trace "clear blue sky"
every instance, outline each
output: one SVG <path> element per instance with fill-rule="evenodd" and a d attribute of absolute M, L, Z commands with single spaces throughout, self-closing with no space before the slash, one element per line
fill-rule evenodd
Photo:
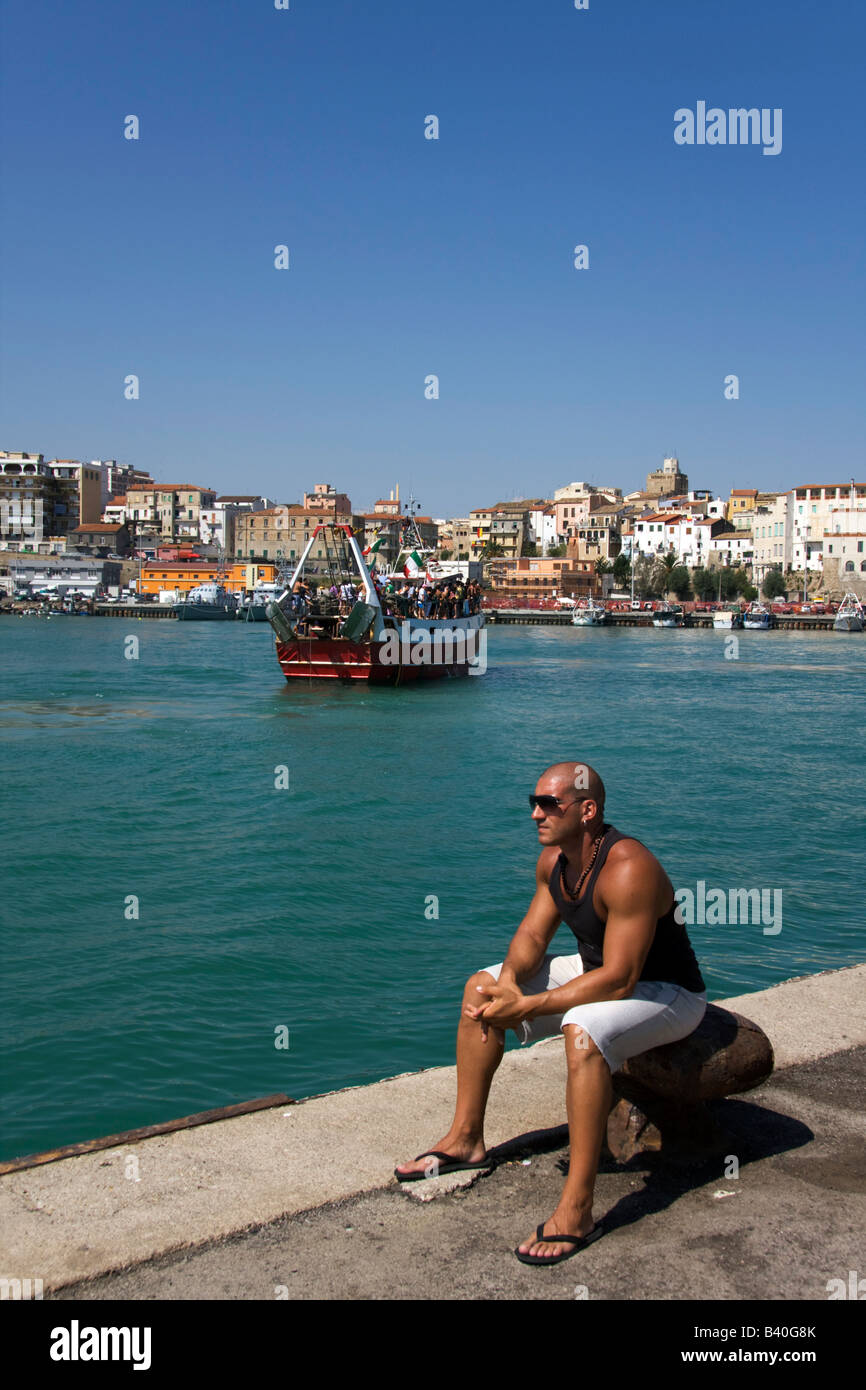
<path fill-rule="evenodd" d="M 2 447 L 70 457 L 117 457 L 161 478 L 294 500 L 317 480 L 332 481 L 365 507 L 397 482 L 433 515 L 458 514 L 502 498 L 543 494 L 578 477 L 634 488 L 673 451 L 695 486 L 781 488 L 801 481 L 863 479 L 863 7 L 852 0 L 734 0 L 722 6 L 687 0 L 594 0 L 581 12 L 568 0 L 295 0 L 282 12 L 270 0 L 6 1 L 4 32 Z M 701 101 L 721 107 L 783 108 L 783 151 L 769 157 L 757 146 L 676 146 L 673 112 Z M 141 400 L 123 399 L 126 374 L 140 376 Z M 574 270 L 572 247 L 589 245 L 590 269 Z M 272 268 L 276 244 L 289 245 L 291 269 Z M 424 400 L 424 377 L 440 376 L 440 400 Z M 123 139 L 123 119 L 140 117 L 140 141 Z M 426 115 L 440 117 L 439 142 L 423 139 Z M 740 400 L 723 398 L 726 374 L 739 375 Z"/>

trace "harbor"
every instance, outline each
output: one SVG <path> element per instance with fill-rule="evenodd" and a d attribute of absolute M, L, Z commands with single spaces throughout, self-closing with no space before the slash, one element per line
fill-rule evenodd
<path fill-rule="evenodd" d="M 861 797 L 862 749 L 841 735 L 860 722 L 864 649 L 858 635 L 805 631 L 740 634 L 737 659 L 728 658 L 726 636 L 705 627 L 668 631 L 625 625 L 613 635 L 572 626 L 487 625 L 487 672 L 482 678 L 394 689 L 284 681 L 268 623 L 101 622 L 0 618 L 5 657 L 0 677 L 10 805 L 4 841 L 8 900 L 17 906 L 6 929 L 5 1045 L 15 1044 L 17 1066 L 6 1073 L 7 1124 L 1 1160 L 278 1093 L 298 1099 L 452 1059 L 454 994 L 470 971 L 498 958 L 527 903 L 535 861 L 525 790 L 563 747 L 563 729 L 590 726 L 593 757 L 605 769 L 612 822 L 645 841 L 676 883 L 735 880 L 784 890 L 784 930 L 775 938 L 744 925 L 693 929 L 715 999 L 728 997 L 802 973 L 843 967 L 860 959 L 859 838 L 850 810 Z M 805 778 L 822 828 L 822 850 L 806 883 L 789 818 Z M 332 968 L 356 979 L 361 1019 L 349 1029 L 341 1024 L 342 996 L 328 984 Z M 369 856 L 359 848 L 359 827 L 366 823 L 385 844 L 413 846 L 411 883 L 399 855 Z M 423 793 L 424 833 L 407 830 L 407 794 L 396 795 L 395 748 L 399 749 L 400 784 Z M 329 866 L 302 875 L 275 873 L 272 849 L 289 840 L 291 858 Z M 336 738 L 350 795 L 332 798 L 323 772 Z M 473 787 L 474 815 L 455 814 L 459 787 Z M 356 927 L 349 933 L 333 902 L 352 902 Z M 284 1023 L 291 1045 L 277 1051 L 272 1030 Z M 54 856 L 50 881 L 39 869 L 48 843 Z M 378 1007 L 382 975 L 391 979 L 385 1012 Z M 58 1034 L 68 1041 L 60 1051 L 44 1041 Z M 444 958 L 431 995 L 430 972 Z M 767 715 L 784 707 L 784 724 Z M 422 1010 L 424 1025 L 406 1026 Z"/>
<path fill-rule="evenodd" d="M 487 624 L 503 626 L 573 626 L 572 611 L 547 608 L 507 608 L 484 605 L 484 613 Z M 177 620 L 177 613 L 173 605 L 151 603 L 93 602 L 80 616 L 103 617 L 118 617 L 133 621 L 158 619 Z M 834 614 L 779 614 L 775 615 L 774 627 L 778 630 L 825 632 L 834 630 Z M 605 626 L 651 628 L 653 624 L 651 611 L 632 612 L 608 610 Z M 9 616 L 68 616 L 46 606 L 40 607 L 20 603 L 0 606 L 0 613 Z M 711 629 L 715 626 L 712 612 L 697 612 L 685 609 L 681 627 Z M 235 616 L 241 621 L 245 621 L 242 611 Z M 863 626 L 852 630 L 864 632 Z"/>

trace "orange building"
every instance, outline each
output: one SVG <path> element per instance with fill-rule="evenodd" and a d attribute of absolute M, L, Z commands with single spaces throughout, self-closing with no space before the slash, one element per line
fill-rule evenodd
<path fill-rule="evenodd" d="M 218 580 L 219 569 L 216 561 L 194 560 L 166 562 L 157 560 L 145 564 L 142 569 L 140 592 L 157 595 L 162 591 L 177 590 L 185 594 L 198 585 Z M 236 562 L 224 567 L 222 581 L 228 590 L 233 591 L 252 589 L 260 582 L 274 582 L 276 575 L 276 566 L 267 563 L 247 564 Z"/>

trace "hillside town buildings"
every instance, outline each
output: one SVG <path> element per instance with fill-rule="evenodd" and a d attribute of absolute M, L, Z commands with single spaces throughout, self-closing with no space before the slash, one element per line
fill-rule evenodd
<path fill-rule="evenodd" d="M 142 589 L 155 592 L 161 582 L 183 591 L 195 574 L 230 573 L 241 583 L 277 573 L 297 560 L 323 520 L 350 526 L 381 568 L 394 567 L 402 541 L 398 521 L 413 516 L 423 551 L 461 562 L 483 562 L 486 581 L 496 589 L 532 593 L 610 590 L 615 565 L 621 582 L 632 560 L 696 568 L 738 567 L 759 590 L 771 569 L 791 577 L 791 588 L 822 581 L 866 586 L 866 483 L 800 483 L 781 493 L 734 487 L 726 498 L 690 486 L 674 455 L 647 474 L 647 489 L 625 494 L 617 485 L 573 481 L 555 489 L 553 496 L 499 500 L 471 509 L 467 517 L 420 516 L 414 499 L 401 502 L 399 484 L 361 510 L 332 482 L 316 482 L 288 503 L 260 494 L 221 493 L 201 481 L 165 483 L 115 460 L 47 459 L 39 453 L 0 450 L 0 556 L 23 555 L 135 559 L 142 567 Z M 314 565 L 325 558 L 322 552 L 310 556 Z"/>

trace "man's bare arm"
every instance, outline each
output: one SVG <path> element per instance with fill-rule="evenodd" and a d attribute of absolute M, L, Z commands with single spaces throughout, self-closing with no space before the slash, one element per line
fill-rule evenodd
<path fill-rule="evenodd" d="M 548 885 L 551 870 L 558 856 L 549 848 L 539 854 L 536 869 L 536 889 L 528 910 L 511 941 L 500 976 L 500 981 L 507 979 L 517 983 L 530 977 L 537 971 L 561 920 Z"/>

